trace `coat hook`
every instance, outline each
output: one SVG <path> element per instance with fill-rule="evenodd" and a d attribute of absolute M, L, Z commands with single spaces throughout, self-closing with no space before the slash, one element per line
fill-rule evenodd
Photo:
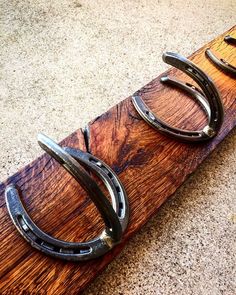
<path fill-rule="evenodd" d="M 137 91 L 132 97 L 132 101 L 135 108 L 142 118 L 149 124 L 160 132 L 176 139 L 193 142 L 209 140 L 215 136 L 219 131 L 223 122 L 224 112 L 220 96 L 216 87 L 211 79 L 200 69 L 193 63 L 179 54 L 168 52 L 163 54 L 163 61 L 182 71 L 192 78 L 201 87 L 202 91 L 188 83 L 184 83 L 172 78 L 165 76 L 161 78 L 161 82 L 176 86 L 187 92 L 189 94 L 195 99 L 206 112 L 208 119 L 208 124 L 201 130 L 193 131 L 176 128 L 171 126 L 157 117 L 144 102 L 141 96 Z"/>
<path fill-rule="evenodd" d="M 233 36 L 228 35 L 226 37 L 225 35 L 224 41 L 230 44 L 236 45 L 236 38 L 231 37 Z"/>
<path fill-rule="evenodd" d="M 78 242 L 68 242 L 54 238 L 41 230 L 31 219 L 23 205 L 20 199 L 18 189 L 15 185 L 11 185 L 7 186 L 5 193 L 7 208 L 13 222 L 19 232 L 31 246 L 53 257 L 74 261 L 82 261 L 92 259 L 103 255 L 121 241 L 122 235 L 127 226 L 129 217 L 129 208 L 127 196 L 123 186 L 115 173 L 111 169 L 111 168 L 102 161 L 90 154 L 77 149 L 67 147 L 63 148 L 61 147 L 48 137 L 40 133 L 38 139 L 39 145 L 61 165 L 73 176 L 88 193 L 101 215 L 105 224 L 105 228 L 99 236 L 89 241 L 80 243 Z M 97 175 L 106 186 L 111 196 L 112 206 L 96 183 L 81 165 L 82 164 Z"/>
<path fill-rule="evenodd" d="M 221 58 L 220 59 L 215 56 L 209 48 L 205 51 L 206 56 L 210 59 L 213 64 L 214 64 L 220 69 L 230 75 L 235 76 L 236 76 L 236 67 L 228 63 L 228 62 Z"/>

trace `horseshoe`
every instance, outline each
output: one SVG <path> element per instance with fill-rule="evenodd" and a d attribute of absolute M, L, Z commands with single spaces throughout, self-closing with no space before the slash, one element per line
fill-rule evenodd
<path fill-rule="evenodd" d="M 191 97 L 197 101 L 206 113 L 208 118 L 208 123 L 202 130 L 192 131 L 173 127 L 160 119 L 154 114 L 144 102 L 144 101 L 137 91 L 132 97 L 132 101 L 135 108 L 142 118 L 152 127 L 162 133 L 175 139 L 190 142 L 198 142 L 208 140 L 216 136 L 222 126 L 224 115 L 223 107 L 220 96 L 212 80 L 200 69 L 193 63 L 179 54 L 168 52 L 163 54 L 163 61 L 182 71 L 192 78 L 201 87 L 202 91 L 190 84 L 181 82 L 175 79 L 172 79 L 167 76 L 161 78 L 161 82 L 176 86 L 187 92 Z"/>
<path fill-rule="evenodd" d="M 231 37 L 233 36 L 228 35 L 226 37 L 225 35 L 224 41 L 230 44 L 236 45 L 236 38 Z"/>
<path fill-rule="evenodd" d="M 220 69 L 228 74 L 236 77 L 236 67 L 228 63 L 228 62 L 221 58 L 220 59 L 216 57 L 208 47 L 205 52 L 206 56 L 208 57 L 210 61 Z"/>
<path fill-rule="evenodd" d="M 89 241 L 83 242 L 69 242 L 57 239 L 42 231 L 31 219 L 23 205 L 20 199 L 18 189 L 15 185 L 11 185 L 7 186 L 5 193 L 7 208 L 13 223 L 26 241 L 30 243 L 32 247 L 36 248 L 44 253 L 54 257 L 72 261 L 83 261 L 95 258 L 103 255 L 121 241 L 122 235 L 127 226 L 129 217 L 129 208 L 127 196 L 123 186 L 117 176 L 108 165 L 94 156 L 80 150 L 67 147 L 62 148 L 52 140 L 43 134 L 39 134 L 38 139 L 39 145 L 61 165 L 73 176 L 88 193 L 91 199 L 99 211 L 105 223 L 105 228 L 99 236 Z M 81 165 L 82 164 L 97 175 L 105 185 L 111 195 L 112 205 L 104 195 L 96 183 Z"/>

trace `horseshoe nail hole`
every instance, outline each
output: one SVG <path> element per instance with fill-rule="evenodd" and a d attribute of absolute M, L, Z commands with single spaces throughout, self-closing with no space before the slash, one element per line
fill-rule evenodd
<path fill-rule="evenodd" d="M 187 66 L 186 69 L 188 72 L 195 74 L 197 74 L 196 70 L 195 70 L 192 68 Z"/>
<path fill-rule="evenodd" d="M 91 251 L 91 249 L 85 250 L 81 249 L 80 252 L 80 254 L 84 254 L 92 252 Z"/>
<path fill-rule="evenodd" d="M 154 121 L 155 121 L 155 116 L 151 113 L 149 113 L 149 118 Z"/>
<path fill-rule="evenodd" d="M 203 83 L 205 84 L 206 81 L 205 80 L 202 76 L 195 71 L 195 73 L 194 73 L 197 78 Z"/>
<path fill-rule="evenodd" d="M 123 214 L 121 213 L 123 213 L 123 209 L 119 208 L 118 217 L 121 218 Z"/>
<path fill-rule="evenodd" d="M 34 241 L 36 241 L 37 238 L 35 234 L 30 230 L 29 230 L 27 234 L 29 238 L 33 240 Z"/>
<path fill-rule="evenodd" d="M 74 250 L 72 249 L 70 249 L 60 248 L 59 252 L 65 254 L 74 254 Z"/>
<path fill-rule="evenodd" d="M 36 243 L 40 245 L 44 244 L 43 243 L 43 242 L 40 238 L 36 237 L 35 242 Z"/>
<path fill-rule="evenodd" d="M 166 129 L 168 130 L 169 128 L 162 123 L 160 122 L 158 122 L 161 127 L 161 128 Z"/>
<path fill-rule="evenodd" d="M 106 172 L 107 175 L 109 171 L 107 170 L 105 166 L 102 165 L 100 166 L 103 171 Z"/>
<path fill-rule="evenodd" d="M 187 82 L 186 85 L 187 86 L 195 90 L 197 88 L 195 86 Z"/>
<path fill-rule="evenodd" d="M 86 254 L 91 252 L 91 248 L 87 247 L 83 248 L 77 249 L 74 249 L 74 254 Z"/>
<path fill-rule="evenodd" d="M 96 164 L 98 167 L 102 167 L 102 163 L 98 161 Z"/>
<path fill-rule="evenodd" d="M 113 176 L 111 173 L 112 172 L 107 171 L 109 172 L 107 173 L 110 179 L 111 178 L 112 180 Z"/>
<path fill-rule="evenodd" d="M 60 248 L 55 246 L 53 246 L 53 251 L 60 253 L 58 252 L 60 252 Z"/>
<path fill-rule="evenodd" d="M 155 117 L 150 111 L 146 110 L 145 113 L 150 119 L 154 121 L 155 119 Z"/>
<path fill-rule="evenodd" d="M 54 251 L 54 246 L 53 245 L 43 241 L 41 244 L 43 247 L 49 250 Z"/>
<path fill-rule="evenodd" d="M 191 73 L 195 75 L 198 79 L 199 80 L 200 80 L 203 84 L 205 80 L 204 79 L 195 69 L 188 67 L 187 66 L 186 70 Z"/>
<path fill-rule="evenodd" d="M 109 177 L 111 180 L 113 177 L 112 173 L 106 168 L 106 167 L 102 165 L 101 168 L 105 173 L 106 171 L 106 173 Z"/>
<path fill-rule="evenodd" d="M 89 160 L 91 162 L 92 162 L 96 164 L 97 162 L 97 161 L 90 157 Z"/>
<path fill-rule="evenodd" d="M 19 223 L 24 231 L 26 232 L 29 231 L 29 227 L 28 226 L 25 222 L 22 216 L 20 214 L 17 218 Z"/>
<path fill-rule="evenodd" d="M 125 208 L 124 207 L 122 202 L 119 202 L 119 208 L 121 209 Z"/>
<path fill-rule="evenodd" d="M 121 191 L 119 186 L 116 186 L 116 190 L 119 194 Z"/>
<path fill-rule="evenodd" d="M 227 65 L 229 65 L 228 62 L 221 58 L 220 61 Z"/>
<path fill-rule="evenodd" d="M 122 204 L 122 193 L 120 192 L 118 192 L 118 198 L 119 204 L 121 202 Z"/>
<path fill-rule="evenodd" d="M 93 163 L 99 167 L 102 167 L 102 163 L 101 162 L 96 160 L 92 158 L 89 158 L 89 160 L 92 164 Z"/>

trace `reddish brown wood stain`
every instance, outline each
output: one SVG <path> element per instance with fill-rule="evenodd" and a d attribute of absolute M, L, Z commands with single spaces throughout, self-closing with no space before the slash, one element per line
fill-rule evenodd
<path fill-rule="evenodd" d="M 103 225 L 94 206 L 79 185 L 58 165 L 45 154 L 27 166 L 0 185 L 0 288 L 1 294 L 77 294 L 120 252 L 128 238 L 135 232 L 156 212 L 158 208 L 183 182 L 228 133 L 236 125 L 236 80 L 224 74 L 214 67 L 204 56 L 205 47 L 210 47 L 229 62 L 235 65 L 236 48 L 223 42 L 223 36 L 229 33 L 236 37 L 236 27 L 233 28 L 193 54 L 190 59 L 211 76 L 221 93 L 225 108 L 225 120 L 221 131 L 217 137 L 208 143 L 200 144 L 185 144 L 170 139 L 158 133 L 142 121 L 134 109 L 129 97 L 89 124 L 90 133 L 89 146 L 91 152 L 111 166 L 118 174 L 128 193 L 131 213 L 129 226 L 124 236 L 123 242 L 104 257 L 84 263 L 73 263 L 61 261 L 46 256 L 30 247 L 20 236 L 11 222 L 6 209 L 4 197 L 4 190 L 6 185 L 13 182 L 18 184 L 22 191 L 22 198 L 30 214 L 38 225 L 48 233 L 65 240 L 76 241 L 88 239 L 99 233 Z M 188 128 L 196 128 L 203 124 L 205 119 L 203 114 L 197 106 L 181 92 L 160 84 L 159 77 L 140 90 L 147 104 L 160 116 L 176 126 Z M 62 144 L 86 150 L 83 133 L 80 129 L 64 140 Z M 177 70 L 172 69 L 168 72 L 180 79 L 189 79 Z"/>

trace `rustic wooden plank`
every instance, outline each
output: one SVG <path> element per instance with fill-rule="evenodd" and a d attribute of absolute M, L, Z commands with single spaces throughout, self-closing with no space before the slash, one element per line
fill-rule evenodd
<path fill-rule="evenodd" d="M 25 292 L 36 294 L 78 294 L 121 250 L 128 239 L 156 212 L 158 208 L 183 182 L 228 133 L 236 124 L 236 80 L 224 74 L 216 68 L 204 57 L 204 49 L 209 46 L 230 63 L 235 64 L 236 48 L 223 42 L 223 36 L 230 34 L 236 37 L 236 26 L 217 38 L 193 54 L 190 59 L 198 65 L 210 75 L 219 89 L 225 106 L 225 120 L 219 135 L 210 142 L 199 144 L 190 144 L 178 142 L 168 138 L 155 131 L 142 120 L 133 108 L 130 97 L 120 103 L 101 116 L 97 118 L 88 125 L 90 132 L 88 148 L 94 155 L 100 158 L 110 165 L 119 176 L 128 193 L 131 213 L 129 226 L 124 236 L 122 243 L 105 256 L 95 260 L 83 263 L 75 263 L 60 261 L 44 255 L 33 249 L 21 238 L 11 222 L 6 209 L 4 197 L 4 190 L 6 185 L 12 182 L 16 183 L 22 188 L 22 198 L 30 214 L 38 225 L 47 232 L 59 238 L 74 241 L 85 240 L 94 236 L 100 232 L 103 224 L 95 208 L 84 191 L 80 187 L 63 169 L 45 154 L 40 157 L 4 182 L 0 186 L 0 289 L 2 294 L 21 294 Z M 140 90 L 147 104 L 161 117 L 176 126 L 196 128 L 203 125 L 205 118 L 199 107 L 182 92 L 160 84 L 158 77 Z M 63 141 L 62 144 L 86 150 L 85 140 L 83 132 L 79 129 Z M 180 79 L 189 80 L 186 76 L 177 70 L 171 69 L 168 73 Z"/>

